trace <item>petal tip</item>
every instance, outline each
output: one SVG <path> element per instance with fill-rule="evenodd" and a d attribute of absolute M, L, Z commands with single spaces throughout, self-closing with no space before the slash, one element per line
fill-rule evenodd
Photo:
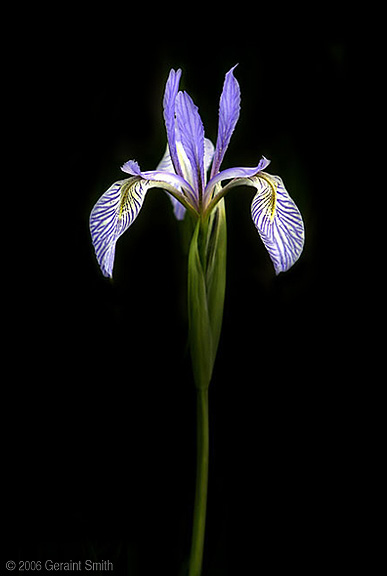
<path fill-rule="evenodd" d="M 271 162 L 272 161 L 266 158 L 266 157 L 262 155 L 262 157 L 258 165 L 258 171 L 261 171 L 265 169 Z"/>
<path fill-rule="evenodd" d="M 141 174 L 141 170 L 138 163 L 134 160 L 130 160 L 126 162 L 125 162 L 123 166 L 121 168 L 122 171 L 134 176 L 142 175 Z"/>
<path fill-rule="evenodd" d="M 227 77 L 229 74 L 233 75 L 233 72 L 235 69 L 239 64 L 240 63 L 236 63 L 226 74 Z"/>

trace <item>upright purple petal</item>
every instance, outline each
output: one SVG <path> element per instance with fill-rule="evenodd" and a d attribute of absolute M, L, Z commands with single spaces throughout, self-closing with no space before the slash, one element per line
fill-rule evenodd
<path fill-rule="evenodd" d="M 238 83 L 233 74 L 236 65 L 226 74 L 222 93 L 220 98 L 219 115 L 218 132 L 213 164 L 211 174 L 211 178 L 218 172 L 232 135 L 239 117 L 240 109 L 240 88 Z"/>
<path fill-rule="evenodd" d="M 185 92 L 179 92 L 176 98 L 176 116 L 180 139 L 186 155 L 190 163 L 194 187 L 199 196 L 202 194 L 204 181 L 204 127 L 197 108 L 189 95 Z"/>
<path fill-rule="evenodd" d="M 176 97 L 178 92 L 180 79 L 182 73 L 181 69 L 175 70 L 171 69 L 166 85 L 163 102 L 164 112 L 164 117 L 170 153 L 175 172 L 181 176 L 183 176 L 180 166 L 176 148 L 175 117 L 175 109 Z"/>

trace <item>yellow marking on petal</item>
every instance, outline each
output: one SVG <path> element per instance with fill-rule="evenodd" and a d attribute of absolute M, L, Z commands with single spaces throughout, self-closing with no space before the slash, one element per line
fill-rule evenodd
<path fill-rule="evenodd" d="M 123 186 L 120 202 L 118 218 L 121 219 L 122 219 L 125 210 L 126 211 L 127 210 L 127 206 L 126 205 L 128 195 L 128 191 L 127 187 L 126 187 L 125 191 Z"/>
<path fill-rule="evenodd" d="M 268 184 L 270 188 L 268 190 L 269 194 L 268 194 L 265 202 L 265 206 L 267 211 L 270 215 L 270 222 L 272 223 L 275 217 L 276 212 L 277 194 L 277 185 L 276 181 L 267 174 L 262 172 L 257 175 L 257 177 L 263 180 Z"/>
<path fill-rule="evenodd" d="M 127 214 L 130 208 L 134 208 L 133 203 L 134 205 L 136 190 L 134 186 L 140 179 L 140 178 L 135 177 L 130 179 L 122 186 L 121 193 L 121 197 L 120 201 L 118 218 L 122 219 L 125 214 Z"/>

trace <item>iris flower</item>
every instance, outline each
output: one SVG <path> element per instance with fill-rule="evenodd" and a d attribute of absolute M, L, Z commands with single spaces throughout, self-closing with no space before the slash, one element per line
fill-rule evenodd
<path fill-rule="evenodd" d="M 263 156 L 255 167 L 235 167 L 219 171 L 240 113 L 240 87 L 234 75 L 235 65 L 226 75 L 220 100 L 218 130 L 216 146 L 205 136 L 203 124 L 197 107 L 187 92 L 179 91 L 181 70 L 171 70 L 166 84 L 163 102 L 165 126 L 168 141 L 165 153 L 155 171 L 143 171 L 135 160 L 128 160 L 121 168 L 130 177 L 116 182 L 101 196 L 92 210 L 90 218 L 90 229 L 97 260 L 105 277 L 112 277 L 117 240 L 131 225 L 137 217 L 149 189 L 153 187 L 162 188 L 170 194 L 176 218 L 182 220 L 187 210 L 197 218 L 206 219 L 229 190 L 236 186 L 252 186 L 256 191 L 251 207 L 252 219 L 273 263 L 276 274 L 288 270 L 300 256 L 304 242 L 304 227 L 300 212 L 288 193 L 281 179 L 264 171 L 270 162 Z"/>
<path fill-rule="evenodd" d="M 263 156 L 255 167 L 236 167 L 219 170 L 240 114 L 240 87 L 234 76 L 235 65 L 226 75 L 220 100 L 218 130 L 216 146 L 206 137 L 198 109 L 189 95 L 179 90 L 181 70 L 171 70 L 166 84 L 163 102 L 167 141 L 166 151 L 155 171 L 142 171 L 136 160 L 130 160 L 121 167 L 130 177 L 114 183 L 101 197 L 92 210 L 90 217 L 91 234 L 98 262 L 104 275 L 112 278 L 117 239 L 130 227 L 138 215 L 148 190 L 153 187 L 161 188 L 169 193 L 177 219 L 182 220 L 187 212 L 191 213 L 195 224 L 188 256 L 188 309 L 189 341 L 197 399 L 197 472 L 189 576 L 200 576 L 203 557 L 206 511 L 209 455 L 208 393 L 221 331 L 226 279 L 226 219 L 224 195 L 235 186 L 249 186 L 255 189 L 251 210 L 252 219 L 270 256 L 277 274 L 289 269 L 300 256 L 304 242 L 304 227 L 300 212 L 288 193 L 281 179 L 264 171 L 270 162 Z"/>

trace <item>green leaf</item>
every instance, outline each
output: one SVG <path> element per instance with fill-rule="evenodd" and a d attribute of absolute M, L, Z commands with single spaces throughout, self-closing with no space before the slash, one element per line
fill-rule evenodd
<path fill-rule="evenodd" d="M 201 225 L 201 221 L 198 221 L 192 238 L 188 261 L 188 301 L 189 335 L 191 353 L 195 383 L 197 388 L 208 388 L 211 378 L 212 369 L 213 365 L 212 360 L 213 356 L 212 349 L 212 336 L 207 301 L 205 274 L 200 257 L 199 242 L 199 234 Z"/>
<path fill-rule="evenodd" d="M 227 234 L 225 206 L 222 198 L 211 217 L 213 219 L 210 240 L 210 245 L 208 249 L 208 255 L 209 259 L 207 264 L 206 279 L 208 308 L 212 333 L 212 341 L 213 359 L 214 363 L 221 332 L 223 315 L 226 279 Z"/>
<path fill-rule="evenodd" d="M 225 290 L 226 272 L 226 245 L 227 241 L 225 207 L 222 199 L 206 221 L 198 220 L 191 241 L 188 262 L 188 303 L 190 346 L 196 387 L 202 389 L 208 388 L 211 378 L 221 331 Z"/>

